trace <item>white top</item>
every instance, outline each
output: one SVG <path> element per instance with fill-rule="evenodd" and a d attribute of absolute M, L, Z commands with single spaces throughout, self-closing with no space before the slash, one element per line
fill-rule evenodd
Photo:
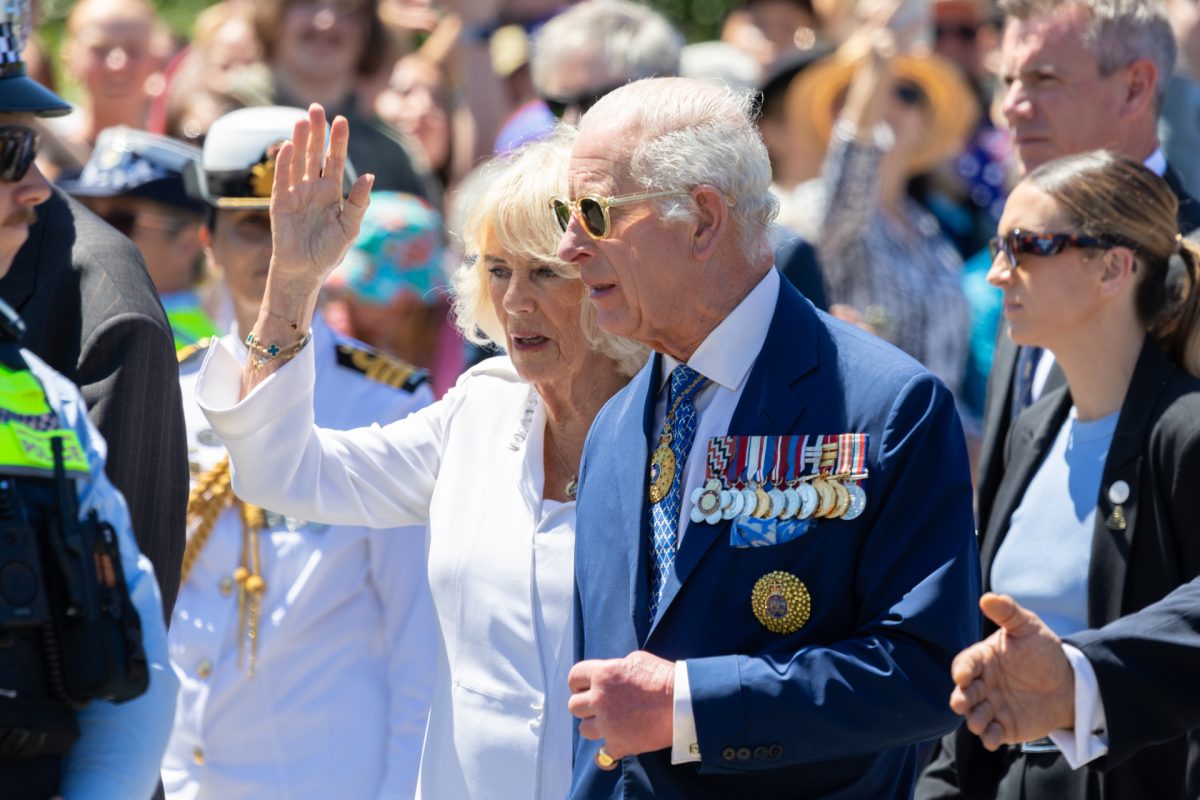
<path fill-rule="evenodd" d="M 209 540 L 178 595 L 168 637 L 172 665 L 180 683 L 173 734 L 162 767 L 163 784 L 170 800 L 255 798 L 405 798 L 413 796 L 434 678 L 436 629 L 425 569 L 425 528 L 377 531 L 362 527 L 309 523 L 310 515 L 272 513 L 259 537 L 266 591 L 263 603 L 255 678 L 237 663 L 241 627 L 231 575 L 239 563 L 243 532 L 239 513 L 230 507 L 218 517 Z M 367 378 L 360 370 L 338 364 L 338 339 L 318 318 L 309 351 L 317 353 L 316 414 L 324 424 L 341 428 L 402 418 L 432 400 L 427 384 L 410 393 Z M 209 470 L 226 454 L 197 405 L 194 392 L 200 359 L 182 365 L 182 390 L 192 472 Z M 246 347 L 231 334 L 219 345 L 240 370 Z M 273 513 L 288 510 L 267 505 Z"/>
<path fill-rule="evenodd" d="M 536 552 L 552 536 L 565 550 L 574 530 L 574 502 L 542 513 L 544 406 L 534 389 L 520 379 L 508 358 L 492 358 L 468 371 L 441 400 L 400 422 L 344 433 L 314 428 L 311 393 L 315 377 L 312 347 L 308 347 L 239 402 L 241 366 L 225 347 L 213 348 L 197 384 L 200 405 L 233 457 L 235 490 L 254 503 L 325 523 L 389 526 L 428 523 L 430 534 L 428 570 L 439 627 L 436 649 L 439 661 L 417 795 L 424 798 L 520 800 L 525 797 L 559 800 L 567 794 L 571 773 L 571 725 L 567 708 L 566 653 L 572 642 L 570 599 L 573 568 L 537 569 L 563 553 Z M 543 638 L 562 641 L 557 648 Z"/>
<path fill-rule="evenodd" d="M 993 591 L 1009 595 L 1038 616 L 1060 637 L 1088 628 L 1088 580 L 1096 511 L 1103 470 L 1119 412 L 1091 421 L 1080 421 L 1073 406 L 1012 516 L 1006 534 L 992 561 L 990 583 Z"/>

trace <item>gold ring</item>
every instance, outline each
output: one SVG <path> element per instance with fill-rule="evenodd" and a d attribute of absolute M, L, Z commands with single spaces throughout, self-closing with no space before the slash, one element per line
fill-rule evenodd
<path fill-rule="evenodd" d="M 594 757 L 597 766 L 604 770 L 611 770 L 617 765 L 618 761 L 609 755 L 602 745 L 597 751 Z"/>

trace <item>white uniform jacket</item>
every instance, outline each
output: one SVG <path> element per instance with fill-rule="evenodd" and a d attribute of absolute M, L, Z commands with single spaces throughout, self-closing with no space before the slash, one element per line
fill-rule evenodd
<path fill-rule="evenodd" d="M 240 559 L 243 531 L 238 510 L 224 510 L 179 594 L 169 630 L 170 659 L 181 683 L 174 728 L 161 775 L 170 800 L 206 799 L 409 798 L 413 795 L 436 663 L 433 647 L 437 635 L 425 571 L 426 534 L 423 526 L 395 531 L 313 523 L 311 515 L 270 513 L 259 536 L 266 591 L 262 605 L 256 674 L 248 679 L 246 662 L 238 666 L 239 627 L 236 586 L 230 578 Z M 316 415 L 322 424 L 339 429 L 400 419 L 432 401 L 427 381 L 401 389 L 367 377 L 362 368 L 373 356 L 360 345 L 337 336 L 317 317 L 308 353 L 316 353 Z M 209 469 L 226 454 L 194 400 L 200 356 L 180 366 L 191 461 L 200 473 Z M 237 354 L 234 368 L 239 372 L 247 349 L 231 334 L 220 345 Z M 269 480 L 286 480 L 272 470 Z"/>
<path fill-rule="evenodd" d="M 428 522 L 430 532 L 429 575 L 440 631 L 438 670 L 418 794 L 425 800 L 562 800 L 570 786 L 571 733 L 566 676 L 570 666 L 575 503 L 543 504 L 542 444 L 546 413 L 537 393 L 520 379 L 508 358 L 492 358 L 465 373 L 443 399 L 396 424 L 344 433 L 315 428 L 310 393 L 315 378 L 313 348 L 308 347 L 238 403 L 241 366 L 226 349 L 213 348 L 198 382 L 198 401 L 233 458 L 235 490 L 253 502 L 328 523 L 385 526 Z M 545 546 L 558 546 L 556 560 Z"/>

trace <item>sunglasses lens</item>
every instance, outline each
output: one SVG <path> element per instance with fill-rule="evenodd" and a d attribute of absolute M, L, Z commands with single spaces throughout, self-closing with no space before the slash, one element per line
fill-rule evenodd
<path fill-rule="evenodd" d="M 581 220 L 588 233 L 595 238 L 603 238 L 607 233 L 607 223 L 602 205 L 596 200 L 586 196 L 578 201 Z"/>
<path fill-rule="evenodd" d="M 23 179 L 37 154 L 38 136 L 31 130 L 20 127 L 0 127 L 0 181 L 17 182 Z"/>
<path fill-rule="evenodd" d="M 903 104 L 909 106 L 917 106 L 923 104 L 925 97 L 921 89 L 915 85 L 910 83 L 901 83 L 895 87 L 895 97 Z"/>
<path fill-rule="evenodd" d="M 557 222 L 561 230 L 565 232 L 569 226 L 571 214 L 571 210 L 568 204 L 559 198 L 552 201 L 552 208 Z"/>
<path fill-rule="evenodd" d="M 133 231 L 136 220 L 135 214 L 129 211 L 123 210 L 114 210 L 103 215 L 102 219 L 112 227 L 126 237 L 130 237 Z"/>
<path fill-rule="evenodd" d="M 555 118 L 561 120 L 565 115 L 569 102 L 559 98 L 551 98 L 547 97 L 542 99 Z"/>

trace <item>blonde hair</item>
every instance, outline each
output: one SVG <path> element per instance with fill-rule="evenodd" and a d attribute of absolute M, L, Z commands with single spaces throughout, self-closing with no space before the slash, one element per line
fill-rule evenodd
<path fill-rule="evenodd" d="M 464 184 L 460 213 L 464 261 L 452 277 L 453 311 L 456 324 L 468 342 L 505 348 L 505 333 L 487 294 L 487 267 L 479 251 L 486 237 L 493 237 L 496 244 L 512 258 L 546 265 L 562 277 L 579 281 L 579 268 L 560 259 L 555 252 L 562 234 L 549 207 L 551 199 L 567 195 L 567 171 L 575 130 L 561 125 L 552 136 L 491 160 Z M 592 349 L 614 360 L 621 375 L 633 375 L 645 362 L 649 351 L 641 344 L 601 331 L 595 311 L 580 282 L 581 330 Z"/>

